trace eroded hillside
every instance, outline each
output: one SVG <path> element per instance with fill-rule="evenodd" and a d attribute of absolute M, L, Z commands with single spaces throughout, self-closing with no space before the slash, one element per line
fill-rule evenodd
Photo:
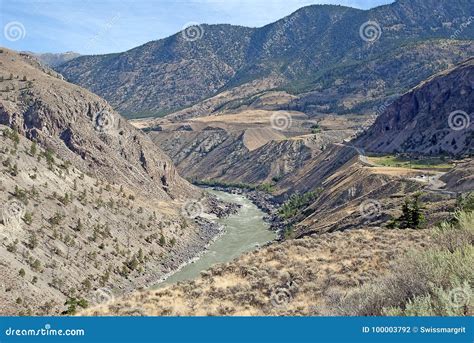
<path fill-rule="evenodd" d="M 195 181 L 211 180 L 225 184 L 244 184 L 253 185 L 266 184 L 270 185 L 275 184 L 286 175 L 293 173 L 302 168 L 331 144 L 354 136 L 362 128 L 368 126 L 372 119 L 367 116 L 348 116 L 343 119 L 336 116 L 329 116 L 312 119 L 300 112 L 261 110 L 246 110 L 201 117 L 190 120 L 185 120 L 175 123 L 166 118 L 149 129 L 149 134 L 153 141 L 171 157 L 181 175 Z M 144 122 L 134 122 L 139 128 Z"/>
<path fill-rule="evenodd" d="M 90 92 L 62 80 L 61 76 L 39 64 L 29 56 L 4 49 L 0 52 L 1 91 L 0 110 L 1 135 L 0 139 L 2 222 L 0 226 L 2 261 L 0 267 L 2 285 L 0 313 L 5 314 L 58 314 L 81 304 L 99 302 L 108 297 L 152 284 L 196 255 L 219 233 L 220 228 L 211 222 L 191 215 L 187 207 L 193 198 L 199 200 L 203 194 L 178 175 L 170 159 L 155 146 L 148 137 L 129 124 L 108 106 L 106 102 Z M 200 209 L 220 210 L 214 201 L 210 207 L 208 199 L 202 199 Z"/>

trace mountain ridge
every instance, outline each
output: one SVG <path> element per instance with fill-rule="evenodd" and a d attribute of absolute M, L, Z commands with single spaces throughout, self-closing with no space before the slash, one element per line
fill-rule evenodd
<path fill-rule="evenodd" d="M 206 98 L 256 79 L 269 78 L 282 78 L 279 86 L 291 85 L 295 81 L 310 80 L 325 66 L 333 66 L 355 58 L 364 60 L 376 53 L 389 51 L 403 40 L 438 38 L 450 38 L 455 28 L 462 24 L 464 17 L 474 14 L 467 0 L 457 0 L 451 3 L 434 1 L 405 3 L 399 2 L 365 11 L 335 6 L 305 7 L 278 21 L 259 28 L 249 28 L 227 25 L 204 25 L 194 27 L 200 39 L 186 38 L 186 30 L 161 40 L 153 41 L 122 53 L 100 56 L 82 56 L 57 68 L 69 80 L 87 87 L 107 99 L 119 110 L 129 116 L 163 115 L 194 104 Z M 378 22 L 381 33 L 376 40 L 365 42 L 359 30 L 363 23 Z M 474 38 L 474 29 L 468 25 L 456 38 Z M 446 17 L 424 15 L 431 9 L 438 12 L 443 8 Z"/>

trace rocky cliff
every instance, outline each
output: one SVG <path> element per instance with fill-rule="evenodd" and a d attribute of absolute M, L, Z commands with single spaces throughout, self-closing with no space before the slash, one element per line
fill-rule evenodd
<path fill-rule="evenodd" d="M 367 151 L 385 153 L 403 152 L 436 155 L 469 155 L 474 153 L 474 95 L 473 91 L 474 83 L 474 59 L 471 58 L 457 66 L 433 76 L 406 93 L 387 107 L 385 111 L 378 117 L 374 125 L 360 138 L 355 143 L 364 147 Z"/>

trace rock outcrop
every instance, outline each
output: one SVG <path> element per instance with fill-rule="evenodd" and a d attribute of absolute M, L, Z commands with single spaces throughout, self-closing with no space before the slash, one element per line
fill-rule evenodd
<path fill-rule="evenodd" d="M 423 82 L 393 102 L 377 119 L 374 125 L 354 143 L 363 147 L 369 152 L 390 153 L 403 152 L 433 155 L 469 155 L 474 153 L 474 59 L 471 58 L 457 66 L 434 76 Z"/>

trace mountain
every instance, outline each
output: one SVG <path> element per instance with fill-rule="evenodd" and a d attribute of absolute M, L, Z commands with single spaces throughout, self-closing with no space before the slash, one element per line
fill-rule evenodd
<path fill-rule="evenodd" d="M 371 152 L 384 153 L 404 152 L 428 155 L 472 155 L 474 151 L 474 95 L 473 91 L 474 83 L 474 57 L 457 66 L 435 75 L 415 87 L 387 106 L 386 110 L 378 117 L 374 124 L 356 143 Z"/>
<path fill-rule="evenodd" d="M 269 191 L 280 204 L 278 212 L 284 223 L 284 237 L 227 263 L 215 265 L 196 278 L 152 290 L 143 290 L 83 311 L 83 315 L 98 316 L 137 315 L 141 316 L 194 315 L 199 316 L 222 315 L 250 316 L 259 315 L 315 316 L 342 315 L 453 315 L 452 303 L 442 305 L 443 300 L 459 288 L 458 274 L 466 283 L 466 292 L 470 292 L 471 269 L 462 267 L 472 264 L 474 216 L 473 212 L 474 191 L 471 128 L 465 121 L 454 120 L 455 128 L 449 127 L 450 114 L 460 106 L 468 113 L 472 113 L 472 59 L 430 77 L 386 107 L 367 131 L 354 129 L 368 123 L 362 118 L 355 126 L 353 117 L 339 116 L 314 119 L 300 112 L 288 111 L 284 118 L 293 125 L 269 129 L 270 115 L 283 115 L 280 111 L 251 110 L 177 120 L 173 117 L 155 121 L 149 133 L 154 140 L 173 153 L 172 157 L 190 173 L 201 173 L 215 180 L 246 180 L 250 182 L 268 181 L 269 172 L 280 171 L 278 162 L 300 163 L 276 180 Z M 417 151 L 417 156 L 408 163 L 402 159 L 387 164 L 384 158 L 397 152 L 407 154 Z M 467 300 L 456 308 L 456 315 L 472 316 L 472 301 Z M 418 229 L 401 224 L 408 216 L 420 218 Z M 449 154 L 440 160 L 424 159 L 431 154 Z M 339 138 L 353 136 L 358 130 L 359 138 L 337 142 Z M 468 155 L 462 159 L 450 160 L 449 155 Z M 368 156 L 355 144 L 377 154 Z M 456 141 L 447 148 L 444 143 L 447 137 Z M 300 134 L 310 128 L 315 129 L 312 133 Z M 461 255 L 463 263 L 455 263 Z M 345 126 L 342 130 L 338 118 Z"/>
<path fill-rule="evenodd" d="M 155 147 L 148 137 L 138 131 L 109 106 L 107 102 L 95 95 L 77 86 L 64 82 L 59 74 L 37 63 L 35 59 L 27 55 L 19 55 L 3 48 L 1 72 L 4 76 L 2 82 L 2 101 L 0 109 L 0 123 L 15 128 L 26 137 L 52 149 L 64 159 L 69 160 L 86 172 L 119 183 L 132 185 L 146 194 L 152 194 L 164 199 L 174 198 L 192 192 L 192 187 L 178 176 L 172 163 L 166 155 Z"/>
<path fill-rule="evenodd" d="M 186 30 L 164 39 L 148 43 L 123 53 L 94 56 L 81 56 L 56 68 L 69 80 L 81 85 L 104 97 L 116 108 L 129 117 L 144 116 L 158 116 L 175 111 L 239 86 L 253 84 L 255 96 L 262 88 L 266 90 L 278 88 L 301 96 L 305 108 L 314 107 L 331 112 L 344 110 L 361 113 L 384 101 L 387 96 L 404 92 L 428 76 L 468 57 L 472 52 L 472 42 L 462 40 L 474 38 L 474 26 L 463 25 L 474 12 L 470 0 L 431 1 L 400 1 L 366 11 L 341 6 L 319 5 L 305 7 L 278 21 L 260 28 L 249 28 L 227 25 L 201 25 L 191 28 L 197 32 L 197 37 L 188 37 Z M 435 49 L 440 58 L 435 63 L 431 58 L 417 59 L 399 59 L 400 52 L 427 51 L 426 45 L 433 39 L 438 42 Z M 344 100 L 333 90 L 342 83 L 347 89 Z M 359 104 L 359 97 L 369 94 L 373 102 Z M 386 66 L 378 69 L 376 60 L 384 60 Z M 351 84 L 365 85 L 365 93 Z M 406 63 L 402 75 L 398 75 L 397 70 Z M 321 100 L 318 95 L 321 90 L 327 92 Z M 294 106 L 303 106 L 299 101 Z"/>
<path fill-rule="evenodd" d="M 226 212 L 226 205 L 220 205 L 208 198 L 204 198 L 201 192 L 179 176 L 170 159 L 144 134 L 132 126 L 109 106 L 106 101 L 84 89 L 64 81 L 61 76 L 27 54 L 21 54 L 2 48 L 0 52 L 0 187 L 1 214 L 0 231 L 0 274 L 1 280 L 0 313 L 4 315 L 49 314 L 56 315 L 66 311 L 69 315 L 78 304 L 93 304 L 144 286 L 148 287 L 193 258 L 220 233 L 221 228 L 209 220 L 189 215 L 187 210 L 189 206 L 211 213 Z"/>
<path fill-rule="evenodd" d="M 55 68 L 66 62 L 70 61 L 80 56 L 80 54 L 75 52 L 70 51 L 63 53 L 44 53 L 24 52 L 31 55 L 38 59 L 40 61 L 47 66 Z"/>

